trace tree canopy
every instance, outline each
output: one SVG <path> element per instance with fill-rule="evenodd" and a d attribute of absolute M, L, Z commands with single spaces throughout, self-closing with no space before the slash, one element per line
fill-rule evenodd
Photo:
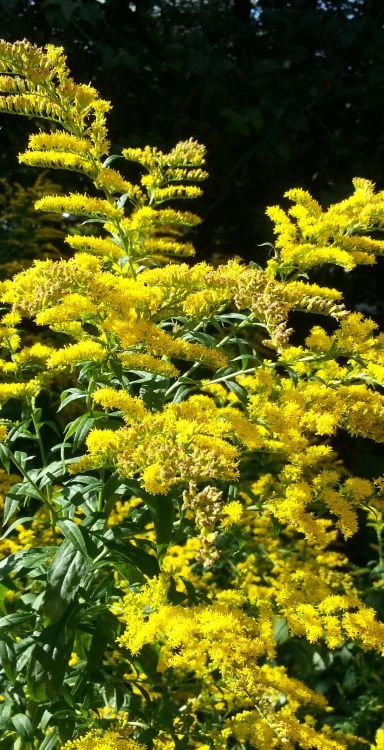
<path fill-rule="evenodd" d="M 128 140 L 134 146 L 150 143 L 166 149 L 177 140 L 192 136 L 207 144 L 209 169 L 212 175 L 200 210 L 206 219 L 198 241 L 202 255 L 237 253 L 249 259 L 263 253 L 257 245 L 270 238 L 270 230 L 263 214 L 265 205 L 275 202 L 292 183 L 310 190 L 323 201 L 337 199 L 350 190 L 351 177 L 364 176 L 381 184 L 384 152 L 382 83 L 384 76 L 384 52 L 383 39 L 384 7 L 380 0 L 210 0 L 141 0 L 135 3 L 124 0 L 29 0 L 7 0 L 3 5 L 2 36 L 11 42 L 25 37 L 41 46 L 50 42 L 64 46 L 74 75 L 85 82 L 97 81 L 102 95 L 116 104 L 111 121 L 113 142 L 117 149 Z M 10 129 L 3 126 L 1 133 L 1 173 L 14 168 L 19 124 Z"/>

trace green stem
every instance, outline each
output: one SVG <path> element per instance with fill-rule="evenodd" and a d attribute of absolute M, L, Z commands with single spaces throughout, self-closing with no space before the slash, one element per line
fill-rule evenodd
<path fill-rule="evenodd" d="M 12 452 L 6 444 L 3 444 L 11 460 L 24 479 L 27 480 L 39 496 L 43 504 L 48 506 L 52 518 L 56 518 L 56 515 L 54 507 L 50 502 L 49 498 L 46 497 L 38 487 L 27 471 L 23 467 L 21 463 L 17 460 Z"/>
<path fill-rule="evenodd" d="M 99 491 L 97 501 L 97 509 L 99 513 L 102 513 L 103 509 L 103 488 Z M 104 483 L 105 475 L 105 470 L 101 468 L 100 474 L 100 478 L 103 483 Z"/>
<path fill-rule="evenodd" d="M 46 467 L 46 458 L 45 451 L 38 422 L 36 418 L 35 403 L 35 398 L 31 398 L 31 416 L 37 440 L 39 447 L 42 464 L 43 467 Z"/>
<path fill-rule="evenodd" d="M 116 228 L 118 234 L 123 246 L 130 270 L 133 279 L 136 280 L 137 276 L 133 263 L 131 249 L 129 245 L 129 240 L 126 234 L 121 227 L 120 222 L 117 218 L 113 222 Z M 107 194 L 106 194 L 107 199 L 111 200 Z"/>
<path fill-rule="evenodd" d="M 238 376 L 239 375 L 254 373 L 256 368 L 254 367 L 236 371 L 223 376 L 219 378 L 213 379 L 209 381 L 210 384 L 224 382 L 228 380 Z"/>
<path fill-rule="evenodd" d="M 217 343 L 215 349 L 223 346 L 232 338 L 243 328 L 247 326 L 252 325 L 252 323 L 249 318 L 247 318 L 239 323 L 235 324 L 230 332 L 222 339 Z"/>
<path fill-rule="evenodd" d="M 384 578 L 384 554 L 382 534 L 382 526 L 380 523 L 380 526 L 376 524 L 376 533 L 378 544 L 378 553 L 380 570 L 381 570 L 380 576 L 383 580 Z"/>
<path fill-rule="evenodd" d="M 174 383 L 174 384 L 169 387 L 165 394 L 164 398 L 166 398 L 184 382 L 179 379 Z M 190 377 L 191 374 L 199 367 L 201 363 L 199 362 L 195 362 L 182 376 L 182 378 L 185 378 Z"/>
<path fill-rule="evenodd" d="M 55 544 L 57 541 L 57 537 L 55 528 L 56 526 L 56 513 L 54 507 L 51 502 L 52 490 L 51 483 L 45 487 L 45 493 L 41 493 L 44 504 L 48 507 L 49 513 L 50 525 Z M 43 442 L 38 422 L 36 418 L 35 403 L 35 398 L 31 398 L 31 416 L 36 435 L 41 457 L 42 465 L 45 469 L 47 465 L 46 456 Z"/>

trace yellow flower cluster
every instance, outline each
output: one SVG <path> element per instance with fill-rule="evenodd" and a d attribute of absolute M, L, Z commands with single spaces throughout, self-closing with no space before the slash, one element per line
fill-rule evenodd
<path fill-rule="evenodd" d="M 147 643 L 157 644 L 161 647 L 159 671 L 175 670 L 181 680 L 192 672 L 204 682 L 205 690 L 194 709 L 227 714 L 213 744 L 215 748 L 225 747 L 228 740 L 250 743 L 255 748 L 314 747 L 324 750 L 340 750 L 357 739 L 331 730 L 326 726 L 319 730 L 310 709 L 311 704 L 325 709 L 326 705 L 322 696 L 311 692 L 272 661 L 275 654 L 277 625 L 287 627 L 291 634 L 315 642 L 323 639 L 332 650 L 350 639 L 357 641 L 367 650 L 383 651 L 383 624 L 378 621 L 373 610 L 362 603 L 347 567 L 348 558 L 332 550 L 337 535 L 329 521 L 323 521 L 323 538 L 321 544 L 308 545 L 307 541 L 298 539 L 292 526 L 286 526 L 280 536 L 274 535 L 271 515 L 244 510 L 243 525 L 248 530 L 248 540 L 243 551 L 243 561 L 237 563 L 232 580 L 235 589 L 217 590 L 211 575 L 198 576 L 196 569 L 196 548 L 189 539 L 185 546 L 176 546 L 168 550 L 164 568 L 174 575 L 186 578 L 209 595 L 211 604 L 190 606 L 172 605 L 167 600 L 168 579 L 166 575 L 152 580 L 138 592 L 129 592 L 112 609 L 127 627 L 118 642 L 135 654 Z M 308 713 L 300 718 L 295 714 L 304 704 Z M 245 614 L 249 606 L 252 616 Z M 264 663 L 263 654 L 270 660 Z"/>
<path fill-rule="evenodd" d="M 115 431 L 93 429 L 86 440 L 89 454 L 71 466 L 71 474 L 82 470 L 116 464 L 121 476 L 129 477 L 139 473 L 145 490 L 153 494 L 164 494 L 173 486 L 191 481 L 201 482 L 207 474 L 213 479 L 232 480 L 238 476 L 239 451 L 227 439 L 232 434 L 232 425 L 225 417 L 224 410 L 220 410 L 208 396 L 196 396 L 179 404 L 169 404 L 162 412 L 152 413 L 146 410 L 142 401 L 111 389 L 101 389 L 93 394 L 94 400 L 106 407 L 121 409 L 126 426 Z"/>
<path fill-rule="evenodd" d="M 5 94 L 1 97 L 0 110 L 12 113 L 38 116 L 61 123 L 66 123 L 68 130 L 82 141 L 86 139 L 88 148 L 84 149 L 83 144 L 71 139 L 68 150 L 68 141 L 64 140 L 65 133 L 59 133 L 58 139 L 50 137 L 56 151 L 60 150 L 64 153 L 74 151 L 87 154 L 90 162 L 93 154 L 97 159 L 106 153 L 108 148 L 105 114 L 110 107 L 109 103 L 99 98 L 98 93 L 93 87 L 75 83 L 70 76 L 63 48 L 48 45 L 43 49 L 24 41 L 12 44 L 1 40 L 0 45 L 0 72 L 5 73 L 1 77 L 1 91 Z M 30 144 L 31 149 L 42 152 L 45 150 L 43 138 Z"/>
<path fill-rule="evenodd" d="M 199 220 L 195 215 L 159 206 L 174 200 L 197 198 L 201 195 L 201 188 L 191 183 L 199 183 L 208 176 L 204 170 L 205 148 L 192 139 L 180 142 L 168 154 L 156 149 L 124 149 L 123 156 L 130 161 L 136 161 L 145 171 L 137 185 L 127 180 L 103 158 L 109 153 L 106 118 L 110 103 L 99 98 L 97 90 L 90 86 L 77 84 L 71 79 L 63 49 L 48 45 L 43 49 L 24 41 L 13 44 L 0 40 L 0 71 L 6 74 L 0 76 L 0 110 L 11 113 L 44 118 L 55 122 L 58 127 L 53 133 L 40 132 L 30 135 L 27 150 L 18 156 L 21 163 L 44 168 L 66 169 L 79 172 L 91 180 L 96 188 L 104 193 L 105 199 L 73 194 L 65 196 L 50 195 L 36 202 L 36 209 L 66 215 L 71 214 L 88 217 L 97 221 L 104 218 L 106 232 L 112 234 L 122 249 L 120 256 L 115 247 L 113 257 L 127 256 L 130 262 L 130 272 L 134 273 L 132 262 L 139 264 L 149 257 L 193 254 L 193 246 L 182 238 L 186 227 L 194 226 Z M 111 244 L 103 246 L 100 242 L 89 246 L 99 253 L 107 249 L 106 257 L 110 256 Z M 125 212 L 125 204 L 134 210 L 129 218 Z"/>
<path fill-rule="evenodd" d="M 351 485 L 335 478 L 321 486 L 312 484 L 313 477 L 336 458 L 328 440 L 339 428 L 378 441 L 383 441 L 383 396 L 371 389 L 372 369 L 381 367 L 383 336 L 375 333 L 375 325 L 357 313 L 345 315 L 333 336 L 318 327 L 306 339 L 306 347 L 284 347 L 279 362 L 297 372 L 298 381 L 280 377 L 272 362 L 256 367 L 253 375 L 238 376 L 237 380 L 249 393 L 247 410 L 225 406 L 220 415 L 221 424 L 231 425 L 229 433 L 250 451 L 269 451 L 283 462 L 280 478 L 270 498 L 270 506 L 280 521 L 286 522 L 294 516 L 297 527 L 313 538 L 319 533 L 317 521 L 307 509 L 315 503 L 324 505 L 336 516 L 338 525 L 346 537 L 357 529 L 357 509 L 366 502 L 376 502 L 369 490 L 364 496 L 351 490 Z M 37 261 L 34 266 L 3 285 L 3 301 L 12 303 L 15 314 L 35 314 L 36 322 L 66 332 L 78 341 L 56 351 L 46 348 L 38 354 L 48 369 L 77 365 L 87 361 L 103 362 L 113 354 L 129 370 L 147 370 L 170 378 L 177 377 L 179 370 L 170 359 L 190 359 L 218 369 L 228 362 L 220 349 L 211 349 L 182 337 L 178 329 L 172 332 L 159 328 L 161 317 L 189 313 L 198 299 L 205 296 L 211 309 L 219 309 L 235 290 L 238 307 L 246 305 L 265 319 L 257 293 L 265 282 L 257 269 L 247 269 L 235 261 L 215 270 L 203 262 L 190 269 L 185 265 L 143 271 L 136 280 L 103 270 L 101 260 L 85 253 L 78 253 L 69 261 Z M 164 492 L 176 481 L 193 479 L 201 475 L 198 470 L 186 471 L 184 449 L 189 439 L 170 438 L 171 433 L 179 435 L 180 427 L 172 427 L 171 406 L 163 413 L 146 415 L 145 428 L 147 459 L 127 461 L 121 449 L 114 457 L 123 474 L 140 469 L 145 487 Z M 208 434 L 216 439 L 216 453 L 222 446 L 224 452 L 214 474 L 228 461 L 227 477 L 235 477 L 240 453 L 226 441 L 223 447 L 221 434 L 200 429 L 201 414 L 193 431 L 196 451 L 203 451 Z M 169 479 L 175 448 L 167 454 L 174 440 L 181 449 L 178 479 Z M 25 384 L 9 383 L 2 385 L 4 397 L 10 398 L 23 390 Z M 132 434 L 123 433 L 128 445 L 139 438 L 138 427 L 131 427 Z M 156 444 L 163 429 L 168 437 L 164 442 L 164 457 Z M 25 356 L 13 353 L 14 362 L 3 363 L 11 371 Z M 100 445 L 97 449 L 94 437 L 92 462 L 101 460 Z M 334 357 L 350 358 L 345 366 L 335 364 Z M 16 329 L 4 328 L 4 335 L 17 336 Z M 224 387 L 212 384 L 214 398 Z M 98 334 L 98 338 L 88 332 L 90 323 Z M 285 286 L 276 283 L 276 291 Z M 148 459 L 157 454 L 157 460 Z"/>
<path fill-rule="evenodd" d="M 145 750 L 144 746 L 132 739 L 128 737 L 125 731 L 122 729 L 118 731 L 108 730 L 104 732 L 96 730 L 90 732 L 74 740 L 70 740 L 63 745 L 62 750 Z"/>
<path fill-rule="evenodd" d="M 121 362 L 131 369 L 146 369 L 172 377 L 177 375 L 178 369 L 167 360 L 173 358 L 200 361 L 215 369 L 224 366 L 227 362 L 225 355 L 216 348 L 212 349 L 182 337 L 183 329 L 168 332 L 159 328 L 155 321 L 167 316 L 183 314 L 196 288 L 204 286 L 203 276 L 208 268 L 203 264 L 190 274 L 189 285 L 187 279 L 187 267 L 182 271 L 179 291 L 172 272 L 163 276 L 163 283 L 149 271 L 143 273 L 135 280 L 102 269 L 101 260 L 87 253 L 78 253 L 68 261 L 35 261 L 33 266 L 2 285 L 2 300 L 11 304 L 14 312 L 20 315 L 34 315 L 37 325 L 48 325 L 55 331 L 62 331 L 79 341 L 51 355 L 48 362 L 49 367 L 81 361 L 83 357 L 77 357 L 74 347 L 95 352 L 91 359 L 102 359 L 107 350 L 103 354 L 99 340 L 103 342 L 119 356 Z M 6 327 L 3 336 L 11 335 L 16 347 L 20 344 L 17 329 Z M 99 341 L 95 341 L 87 327 L 90 322 L 98 333 Z"/>
<path fill-rule="evenodd" d="M 38 378 L 34 378 L 29 381 L 24 382 L 0 383 L 0 404 L 2 405 L 11 399 L 25 399 L 27 400 L 37 395 L 41 389 L 41 384 Z"/>
<path fill-rule="evenodd" d="M 83 194 L 70 194 L 65 196 L 46 196 L 38 200 L 35 205 L 35 209 L 44 211 L 65 214 L 63 213 L 101 218 L 105 220 L 112 219 L 120 219 L 123 215 L 123 209 L 113 205 L 108 201 L 103 199 L 87 196 Z"/>
<path fill-rule="evenodd" d="M 267 513 L 260 517 L 249 511 L 247 517 L 250 532 L 259 545 L 267 545 L 268 556 L 261 554 L 261 548 L 249 546 L 249 554 L 238 565 L 241 582 L 240 586 L 251 603 L 258 606 L 262 603 L 273 607 L 273 611 L 282 618 L 292 634 L 299 637 L 303 636 L 311 643 L 324 639 L 330 649 L 335 649 L 349 639 L 358 641 L 364 649 L 383 653 L 384 624 L 378 620 L 374 610 L 363 603 L 347 568 L 348 560 L 344 555 L 331 551 L 337 536 L 330 521 L 321 521 L 323 538 L 310 546 L 304 540 L 296 538 L 292 521 L 283 528 L 289 542 L 282 546 L 281 538 L 273 537 L 272 519 Z"/>
<path fill-rule="evenodd" d="M 349 271 L 359 264 L 374 264 L 376 255 L 382 255 L 384 251 L 384 241 L 374 239 L 366 235 L 373 230 L 382 229 L 384 222 L 384 195 L 382 191 L 375 193 L 374 185 L 368 180 L 357 178 L 353 179 L 354 192 L 351 197 L 329 207 L 326 211 L 322 211 L 320 205 L 303 189 L 293 189 L 286 192 L 284 196 L 295 203 L 287 212 L 278 206 L 269 207 L 267 214 L 274 224 L 276 237 L 276 250 L 278 254 L 278 265 L 304 270 L 326 263 L 338 264 Z M 271 269 L 277 265 L 274 259 L 270 264 Z"/>
<path fill-rule="evenodd" d="M 296 741 L 305 742 L 302 747 L 315 746 L 321 750 L 340 750 L 346 745 L 328 731 L 317 731 L 309 721 L 300 721 L 296 714 L 304 704 L 325 708 L 326 702 L 323 696 L 310 690 L 297 680 L 288 676 L 285 670 L 268 662 L 260 664 L 263 656 L 273 660 L 275 651 L 271 613 L 268 607 L 260 607 L 257 618 L 248 616 L 242 609 L 243 599 L 239 592 L 226 590 L 218 593 L 210 605 L 198 605 L 186 608 L 180 605 L 172 605 L 167 602 L 167 579 L 153 579 L 138 593 L 129 593 L 118 603 L 112 606 L 112 611 L 125 623 L 125 630 L 118 642 L 135 654 L 147 643 L 161 643 L 160 670 L 175 669 L 183 674 L 194 673 L 205 681 L 205 696 L 200 701 L 200 708 L 214 710 L 217 680 L 220 680 L 221 700 L 230 710 L 235 708 L 235 716 L 225 722 L 222 737 L 251 741 L 253 748 L 293 747 Z M 278 706 L 283 697 L 283 708 Z"/>

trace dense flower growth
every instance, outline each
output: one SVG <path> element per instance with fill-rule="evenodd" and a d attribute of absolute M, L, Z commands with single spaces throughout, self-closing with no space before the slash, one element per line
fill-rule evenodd
<path fill-rule="evenodd" d="M 370 697 L 371 727 L 332 706 L 338 677 L 324 678 L 330 666 L 370 656 L 372 668 L 384 654 L 384 625 L 372 594 L 382 591 L 384 476 L 354 476 L 337 454 L 338 435 L 384 443 L 384 336 L 372 320 L 346 308 L 340 291 L 311 281 L 306 271 L 323 264 L 339 265 L 349 271 L 359 264 L 372 264 L 384 248 L 376 233 L 384 227 L 384 197 L 367 179 L 355 179 L 353 195 L 325 210 L 304 190 L 288 191 L 293 207 L 267 209 L 276 231 L 275 253 L 264 268 L 235 259 L 218 266 L 187 261 L 193 254 L 191 235 L 199 217 L 180 207 L 180 201 L 200 196 L 204 170 L 204 148 L 191 138 L 165 153 L 156 148 L 124 149 L 121 156 L 110 155 L 106 122 L 109 106 L 93 88 L 73 82 L 61 48 L 0 43 L 0 110 L 52 122 L 54 127 L 31 135 L 21 164 L 74 171 L 74 193 L 38 197 L 36 210 L 84 220 L 65 237 L 73 255 L 65 259 L 37 257 L 30 266 L 1 283 L 1 498 L 6 529 L 0 543 L 1 748 L 20 750 L 134 750 L 235 749 L 334 750 L 384 747 L 378 699 Z M 348 557 L 348 542 L 361 524 L 376 532 L 376 567 L 358 573 Z M 292 313 L 324 316 L 298 343 L 292 344 Z M 307 670 L 295 668 L 295 649 L 306 654 Z"/>

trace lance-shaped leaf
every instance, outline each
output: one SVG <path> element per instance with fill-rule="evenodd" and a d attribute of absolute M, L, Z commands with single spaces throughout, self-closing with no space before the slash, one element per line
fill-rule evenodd
<path fill-rule="evenodd" d="M 51 699 L 59 693 L 64 677 L 70 654 L 73 647 L 74 631 L 69 627 L 66 614 L 60 621 L 45 628 L 38 637 L 29 662 L 27 677 L 28 692 L 33 701 L 42 702 Z"/>
<path fill-rule="evenodd" d="M 76 596 L 81 580 L 87 570 L 88 565 L 81 551 L 78 550 L 69 539 L 65 539 L 59 548 L 54 558 L 48 574 L 47 586 L 42 607 L 44 617 L 47 625 L 56 623 L 62 616 Z"/>
<path fill-rule="evenodd" d="M 0 634 L 0 666 L 3 670 L 8 678 L 13 683 L 16 679 L 16 655 L 14 645 L 12 640 L 9 636 L 2 632 Z"/>

